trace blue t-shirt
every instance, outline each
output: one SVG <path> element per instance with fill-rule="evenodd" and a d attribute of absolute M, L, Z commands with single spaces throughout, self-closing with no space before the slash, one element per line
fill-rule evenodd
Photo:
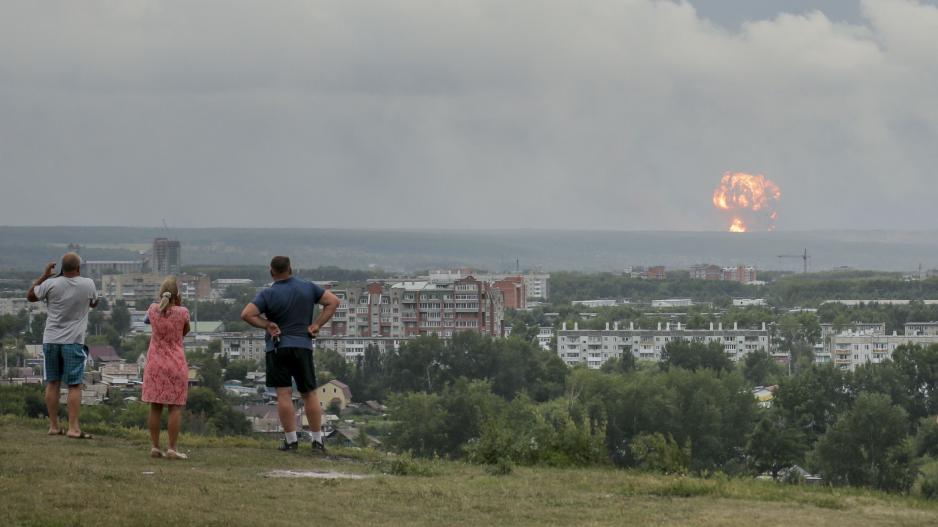
<path fill-rule="evenodd" d="M 288 347 L 312 349 L 312 341 L 307 328 L 312 323 L 315 307 L 325 292 L 323 288 L 311 282 L 293 277 L 274 282 L 271 286 L 259 292 L 252 302 L 267 319 L 277 324 L 281 331 L 279 347 Z M 265 333 L 266 351 L 274 351 L 274 343 L 269 333 Z"/>

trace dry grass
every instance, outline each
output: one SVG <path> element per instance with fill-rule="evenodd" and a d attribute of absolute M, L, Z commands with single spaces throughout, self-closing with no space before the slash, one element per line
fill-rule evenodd
<path fill-rule="evenodd" d="M 811 525 L 863 527 L 876 525 L 929 526 L 938 524 L 938 505 L 915 499 L 857 490 L 806 489 L 745 480 L 677 478 L 610 469 L 577 469 L 517 468 L 508 476 L 489 476 L 483 468 L 457 463 L 427 463 L 423 462 L 375 463 L 377 455 L 342 452 L 339 459 L 312 458 L 307 449 L 296 455 L 273 451 L 274 444 L 256 441 L 185 438 L 180 444 L 191 447 L 192 460 L 183 463 L 148 459 L 146 439 L 141 431 L 123 432 L 85 442 L 45 436 L 41 423 L 4 418 L 0 421 L 0 525 L 284 525 L 337 523 L 343 525 L 660 525 L 734 526 Z M 359 480 L 266 479 L 263 474 L 272 469 L 325 470 L 372 474 L 374 478 Z M 391 476 L 379 472 L 392 465 L 397 473 L 418 475 Z"/>

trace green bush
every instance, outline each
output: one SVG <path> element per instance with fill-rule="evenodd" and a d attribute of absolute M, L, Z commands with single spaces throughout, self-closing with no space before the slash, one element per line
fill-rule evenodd
<path fill-rule="evenodd" d="M 691 448 L 689 442 L 682 447 L 676 442 L 670 434 L 666 437 L 660 433 L 640 434 L 633 439 L 629 446 L 633 457 L 637 462 L 639 467 L 643 469 L 668 474 L 684 475 L 688 473 L 691 460 Z"/>

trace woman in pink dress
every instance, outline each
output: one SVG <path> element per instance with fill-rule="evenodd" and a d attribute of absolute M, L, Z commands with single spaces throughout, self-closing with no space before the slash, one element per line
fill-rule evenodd
<path fill-rule="evenodd" d="M 163 282 L 160 289 L 160 303 L 149 306 L 146 321 L 152 326 L 152 333 L 147 354 L 143 381 L 142 400 L 150 404 L 149 427 L 152 445 L 150 453 L 151 457 L 175 459 L 187 459 L 187 455 L 177 451 L 177 440 L 181 426 L 182 409 L 186 403 L 188 383 L 188 369 L 183 346 L 183 338 L 190 330 L 188 309 L 182 306 L 176 279 L 171 277 Z M 160 449 L 160 426 L 164 404 L 168 407 L 169 416 L 168 425 L 169 447 L 165 453 Z"/>

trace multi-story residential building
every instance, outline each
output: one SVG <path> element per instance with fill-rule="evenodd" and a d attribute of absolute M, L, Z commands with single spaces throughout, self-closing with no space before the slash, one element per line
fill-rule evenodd
<path fill-rule="evenodd" d="M 527 273 L 523 275 L 527 297 L 530 300 L 548 300 L 550 289 L 549 284 L 550 278 L 550 274 L 544 273 Z"/>
<path fill-rule="evenodd" d="M 921 335 L 938 335 L 938 322 L 930 321 L 932 322 L 909 322 L 904 325 L 904 334 L 908 336 Z"/>
<path fill-rule="evenodd" d="M 82 274 L 94 278 L 99 278 L 106 274 L 118 274 L 139 273 L 144 272 L 146 262 L 143 260 L 112 260 L 90 261 L 82 261 L 81 268 Z"/>
<path fill-rule="evenodd" d="M 155 238 L 153 242 L 151 265 L 152 272 L 162 275 L 174 275 L 180 273 L 181 269 L 181 246 L 179 241 L 165 238 Z"/>
<path fill-rule="evenodd" d="M 727 267 L 722 270 L 722 280 L 727 281 L 738 282 L 746 284 L 758 281 L 757 280 L 757 272 L 755 268 L 756 267 L 739 265 L 734 267 Z"/>
<path fill-rule="evenodd" d="M 857 334 L 878 335 L 885 335 L 885 323 L 874 323 L 854 322 L 846 326 L 835 326 L 830 323 L 824 323 L 820 324 L 820 342 L 816 343 L 814 347 L 814 359 L 816 363 L 821 364 L 832 363 L 832 338 L 841 333 L 845 332 Z"/>
<path fill-rule="evenodd" d="M 551 342 L 555 335 L 554 327 L 550 326 L 540 326 L 538 330 L 536 337 L 539 347 L 544 350 L 551 350 Z"/>
<path fill-rule="evenodd" d="M 652 266 L 647 269 L 643 278 L 650 280 L 666 280 L 666 270 L 665 266 Z"/>
<path fill-rule="evenodd" d="M 201 300 L 210 298 L 212 289 L 210 278 L 206 275 L 195 275 L 183 274 L 178 276 L 178 287 L 183 298 L 187 300 Z"/>
<path fill-rule="evenodd" d="M 525 309 L 527 306 L 527 301 L 528 295 L 526 291 L 526 283 L 522 275 L 505 277 L 491 282 L 491 287 L 495 288 L 501 291 L 504 302 L 505 309 Z"/>
<path fill-rule="evenodd" d="M 715 329 L 712 323 L 709 329 L 688 329 L 679 323 L 674 325 L 667 323 L 663 326 L 659 323 L 657 329 L 636 329 L 631 322 L 628 329 L 622 329 L 617 322 L 611 330 L 608 326 L 605 330 L 579 330 L 577 323 L 572 330 L 568 330 L 565 323 L 557 336 L 557 352 L 561 359 L 569 365 L 585 364 L 592 369 L 597 369 L 609 359 L 621 357 L 623 353 L 631 353 L 636 359 L 650 361 L 660 361 L 662 351 L 669 342 L 680 340 L 703 342 L 707 343 L 714 342 L 722 345 L 728 358 L 735 362 L 742 360 L 748 354 L 757 350 L 770 351 L 769 334 L 764 324 L 760 329 L 740 329 L 735 323 L 732 329 L 724 329 L 721 323 Z"/>
<path fill-rule="evenodd" d="M 32 303 L 23 297 L 13 297 L 9 298 L 0 298 L 0 316 L 5 315 L 16 315 L 25 310 L 28 315 L 32 315 L 46 312 L 46 302 L 38 302 Z"/>
<path fill-rule="evenodd" d="M 711 264 L 703 264 L 690 267 L 690 278 L 694 279 L 705 280 L 718 281 L 723 279 L 723 268 L 719 266 Z"/>
<path fill-rule="evenodd" d="M 337 350 L 346 349 L 363 352 L 367 344 L 364 339 L 384 338 L 389 340 L 374 341 L 386 350 L 389 342 L 395 347 L 400 344 L 393 342 L 423 335 L 436 335 L 448 339 L 458 332 L 471 331 L 493 336 L 503 336 L 505 304 L 501 289 L 469 276 L 446 283 L 423 281 L 408 281 L 392 283 L 373 281 L 366 285 L 331 289 L 342 302 L 333 318 L 320 334 L 320 344 Z M 333 339 L 364 340 L 359 344 L 342 343 Z"/>
<path fill-rule="evenodd" d="M 938 343 L 938 334 L 892 335 L 877 334 L 870 332 L 848 331 L 831 337 L 831 361 L 835 366 L 845 370 L 852 370 L 861 365 L 867 363 L 877 364 L 891 358 L 893 353 L 899 346 L 907 344 L 926 346 Z"/>
<path fill-rule="evenodd" d="M 163 276 L 156 273 L 130 273 L 126 274 L 109 274 L 101 276 L 101 288 L 100 293 L 111 303 L 121 299 L 132 306 L 138 299 L 153 300 L 157 298 L 160 286 L 163 280 Z"/>
<path fill-rule="evenodd" d="M 471 276 L 480 281 L 490 283 L 501 289 L 504 296 L 506 309 L 525 309 L 528 300 L 546 300 L 550 294 L 550 275 L 546 273 L 498 274 L 487 274 L 473 273 L 471 269 L 447 269 L 433 272 L 426 278 L 431 282 L 440 283 L 451 283 L 458 279 Z M 515 300 L 511 297 L 521 295 L 521 299 Z M 515 288 L 514 293 L 510 288 Z M 518 287 L 522 291 L 517 291 Z"/>
<path fill-rule="evenodd" d="M 370 347 L 372 347 L 382 354 L 399 348 L 407 339 L 399 337 L 354 337 L 342 336 L 338 337 L 326 336 L 319 336 L 316 340 L 316 346 L 320 349 L 330 349 L 339 353 L 349 361 L 354 361 L 360 358 L 364 357 L 365 351 Z"/>
<path fill-rule="evenodd" d="M 247 332 L 243 333 L 226 333 L 221 335 L 221 354 L 231 360 L 238 360 L 243 359 L 252 360 L 258 362 L 265 359 L 265 341 L 263 332 Z"/>

